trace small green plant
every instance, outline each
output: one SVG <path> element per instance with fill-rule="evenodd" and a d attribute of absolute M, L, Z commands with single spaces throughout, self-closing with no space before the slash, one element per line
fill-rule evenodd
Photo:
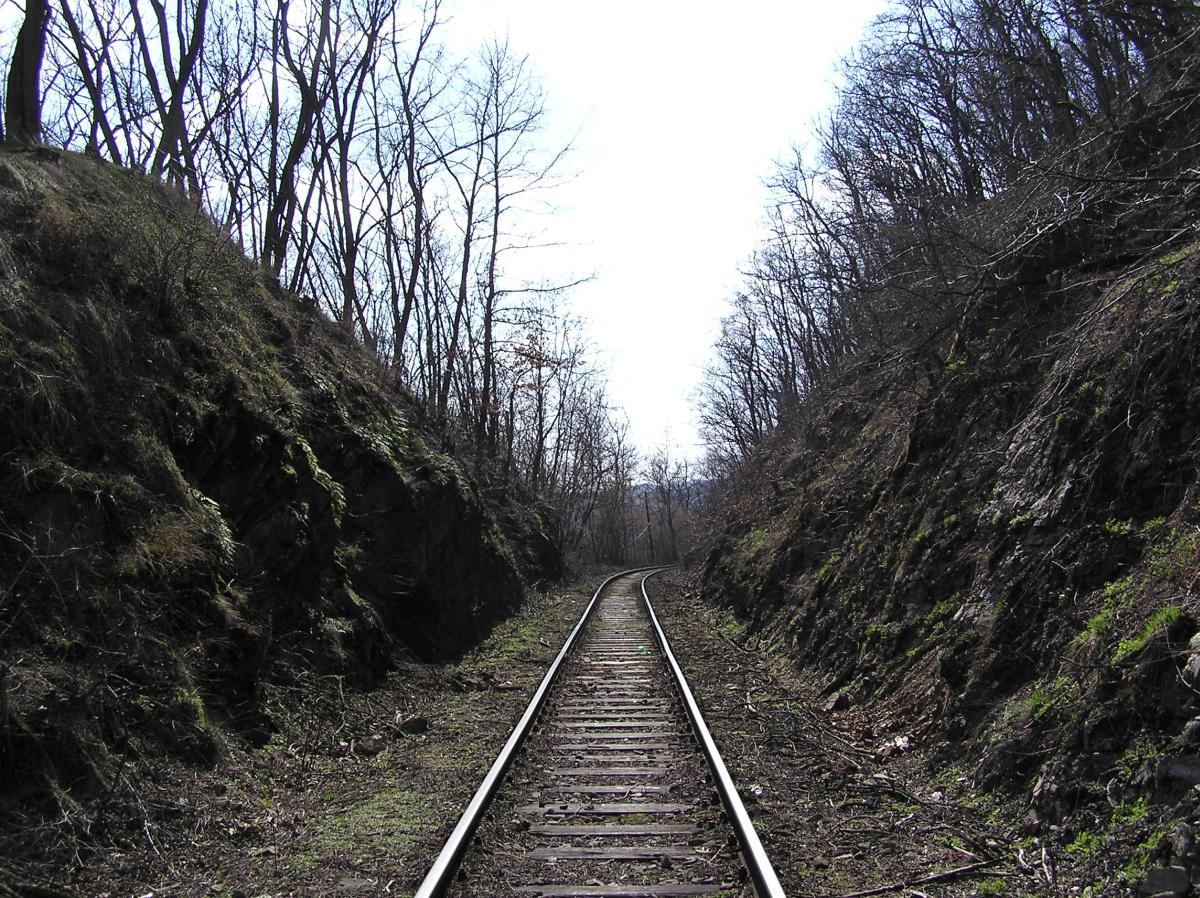
<path fill-rule="evenodd" d="M 1116 826 L 1130 825 L 1141 821 L 1146 817 L 1149 809 L 1147 800 L 1144 796 L 1132 801 L 1123 801 L 1113 809 L 1111 820 L 1112 824 Z"/>
<path fill-rule="evenodd" d="M 1107 603 L 1124 604 L 1128 602 L 1130 596 L 1130 592 L 1134 582 L 1134 577 L 1130 574 L 1129 576 L 1110 582 L 1103 587 L 1103 596 Z"/>
<path fill-rule="evenodd" d="M 1164 829 L 1153 833 L 1138 845 L 1132 858 L 1120 872 L 1119 879 L 1128 885 L 1142 881 L 1149 869 L 1162 841 L 1170 835 L 1170 830 Z"/>
<path fill-rule="evenodd" d="M 1103 529 L 1105 533 L 1111 536 L 1126 536 L 1133 530 L 1133 524 L 1130 520 L 1121 521 L 1113 519 L 1109 519 L 1103 525 Z"/>
<path fill-rule="evenodd" d="M 1102 840 L 1099 835 L 1086 831 L 1082 831 L 1066 847 L 1066 851 L 1073 854 L 1078 854 L 1085 857 L 1092 857 L 1098 854 L 1102 846 Z"/>
<path fill-rule="evenodd" d="M 1076 644 L 1085 645 L 1095 636 L 1104 634 L 1111 630 L 1114 614 L 1114 609 L 1110 607 L 1105 607 L 1098 613 L 1090 618 L 1082 631 L 1076 638 Z"/>
<path fill-rule="evenodd" d="M 190 712 L 195 722 L 203 729 L 209 729 L 210 723 L 205 705 L 202 698 L 195 689 L 181 688 L 177 692 L 176 699 L 179 704 Z"/>
<path fill-rule="evenodd" d="M 1116 763 L 1116 770 L 1122 783 L 1128 783 L 1133 780 L 1147 763 L 1158 755 L 1158 751 L 1154 744 L 1147 738 L 1143 736 L 1134 740 L 1126 749 Z"/>
<path fill-rule="evenodd" d="M 1079 683 L 1064 676 L 1060 676 L 1045 688 L 1035 690 L 1031 695 L 1028 701 L 1028 707 L 1032 716 L 1036 719 L 1045 715 L 1055 707 L 1061 703 L 1069 701 L 1077 697 L 1079 693 Z"/>
<path fill-rule="evenodd" d="M 1167 519 L 1163 516 L 1159 516 L 1146 521 L 1141 525 L 1140 530 L 1143 536 L 1151 537 L 1158 533 L 1162 529 Z"/>
<path fill-rule="evenodd" d="M 1197 554 L 1198 542 L 1197 533 L 1173 528 L 1161 536 L 1152 548 L 1147 566 L 1148 580 L 1160 582 L 1173 582 L 1186 570 Z"/>
<path fill-rule="evenodd" d="M 899 632 L 899 625 L 891 622 L 881 623 L 873 622 L 866 627 L 864 632 L 864 636 L 867 641 L 882 641 L 894 638 Z"/>
<path fill-rule="evenodd" d="M 957 593 L 936 603 L 929 613 L 928 618 L 932 620 L 937 620 L 946 618 L 952 615 L 956 610 L 958 603 L 958 595 Z"/>
<path fill-rule="evenodd" d="M 817 579 L 822 580 L 832 573 L 840 562 L 842 557 L 840 552 L 834 551 L 823 562 L 817 573 Z"/>

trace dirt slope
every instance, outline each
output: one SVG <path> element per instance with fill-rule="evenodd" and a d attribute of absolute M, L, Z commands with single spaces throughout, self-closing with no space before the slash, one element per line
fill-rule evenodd
<path fill-rule="evenodd" d="M 1193 785 L 1200 783 L 1197 632 L 1200 516 L 1200 245 L 1195 242 L 1196 205 L 1190 189 L 1149 204 L 1139 183 L 1163 183 L 1153 165 L 1162 146 L 1195 147 L 1192 122 L 1154 120 L 1150 114 L 1111 140 L 1120 147 L 1139 140 L 1141 173 L 1128 184 L 1091 187 L 1076 212 L 1037 217 L 1079 186 L 1034 176 L 985 210 L 1021 249 L 988 275 L 994 285 L 963 308 L 957 327 L 924 343 L 865 350 L 812 400 L 794 425 L 776 436 L 742 479 L 704 566 L 704 592 L 711 601 L 729 606 L 821 680 L 836 706 L 870 711 L 878 743 L 905 736 L 925 747 L 930 765 L 965 770 L 976 787 L 1023 801 L 1029 819 L 1009 821 L 1013 830 L 1059 854 L 1078 886 L 1095 885 L 1095 894 L 1120 894 L 1139 885 L 1152 867 L 1170 862 L 1200 881 L 1191 840 Z"/>
<path fill-rule="evenodd" d="M 163 189 L 131 173 L 62 152 L 0 153 L 0 659 L 0 855 L 33 869 L 82 863 L 88 846 L 120 846 L 156 814 L 139 803 L 138 777 L 177 763 L 218 765 L 230 746 L 262 745 L 275 728 L 263 690 L 319 673 L 362 686 L 379 681 L 397 658 L 449 658 L 462 653 L 520 603 L 523 588 L 514 553 L 533 577 L 537 560 L 556 557 L 525 512 L 506 508 L 507 528 L 531 537 L 516 553 L 456 461 L 438 450 L 410 407 L 355 344 L 294 298 L 268 288 L 253 268 L 203 216 Z"/>

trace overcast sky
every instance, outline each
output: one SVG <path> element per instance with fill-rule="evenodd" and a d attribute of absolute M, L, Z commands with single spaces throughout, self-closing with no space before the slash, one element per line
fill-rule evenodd
<path fill-rule="evenodd" d="M 814 117 L 829 104 L 836 59 L 855 44 L 869 20 L 883 9 L 885 0 L 739 0 L 738 4 L 669 0 L 447 0 L 451 49 L 460 54 L 493 36 L 507 37 L 512 51 L 527 55 L 545 90 L 548 110 L 546 141 L 575 145 L 564 166 L 575 176 L 556 192 L 546 235 L 568 247 L 524 256 L 524 263 L 548 274 L 597 274 L 594 280 L 573 291 L 572 309 L 587 319 L 589 334 L 609 375 L 610 398 L 628 414 L 635 443 L 647 453 L 669 436 L 687 454 L 698 455 L 693 396 L 743 261 L 756 241 L 765 195 L 762 180 L 793 143 L 804 144 Z"/>

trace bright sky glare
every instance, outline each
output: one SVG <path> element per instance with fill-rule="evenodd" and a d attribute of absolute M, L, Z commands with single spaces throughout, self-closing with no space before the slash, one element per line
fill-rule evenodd
<path fill-rule="evenodd" d="M 513 52 L 527 55 L 547 94 L 549 143 L 575 143 L 565 166 L 575 177 L 554 192 L 555 211 L 545 235 L 565 248 L 523 253 L 524 277 L 597 274 L 594 280 L 573 290 L 572 310 L 588 320 L 589 334 L 609 371 L 609 396 L 629 416 L 633 441 L 647 454 L 668 439 L 685 455 L 701 456 L 692 398 L 744 260 L 756 242 L 765 194 L 762 180 L 793 143 L 804 145 L 815 116 L 831 102 L 835 61 L 856 43 L 870 19 L 883 10 L 886 0 L 746 0 L 711 4 L 684 0 L 610 0 L 601 4 L 570 0 L 449 0 L 443 11 L 453 18 L 443 31 L 457 55 L 495 36 L 507 36 Z"/>

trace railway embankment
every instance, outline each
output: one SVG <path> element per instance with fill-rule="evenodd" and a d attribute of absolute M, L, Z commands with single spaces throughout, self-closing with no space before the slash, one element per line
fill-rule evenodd
<path fill-rule="evenodd" d="M 953 780 L 963 778 L 986 799 L 1006 803 L 1010 837 L 1041 870 L 1035 895 L 1066 888 L 1097 895 L 1184 891 L 1200 883 L 1200 858 L 1195 847 L 1200 738 L 1200 592 L 1200 247 L 1196 242 L 1193 124 L 1150 108 L 1128 126 L 1096 139 L 1090 150 L 1128 161 L 1127 174 L 1105 181 L 1040 169 L 972 212 L 998 250 L 962 294 L 912 298 L 947 303 L 956 313 L 937 326 L 859 350 L 825 380 L 743 469 L 705 557 L 700 588 L 710 602 L 734 610 L 754 638 L 772 646 L 822 687 L 821 702 L 834 720 L 857 716 L 873 749 L 919 745 L 930 771 Z M 1178 177 L 1189 180 L 1163 192 L 1143 189 Z"/>
<path fill-rule="evenodd" d="M 490 508 L 456 459 L 444 451 L 416 408 L 357 344 L 298 298 L 271 284 L 204 215 L 176 194 L 133 173 L 68 153 L 40 148 L 0 153 L 0 732 L 0 858 L 0 895 L 10 882 L 74 879 L 94 894 L 86 872 L 100 859 L 147 851 L 173 863 L 157 833 L 179 820 L 217 819 L 189 789 L 215 769 L 235 789 L 245 748 L 289 751 L 330 739 L 363 757 L 375 736 L 354 731 L 335 711 L 347 688 L 382 685 L 398 669 L 460 657 L 521 604 L 527 580 L 545 580 L 560 563 L 532 514 L 518 507 Z M 227 827 L 261 826 L 242 814 Z"/>

